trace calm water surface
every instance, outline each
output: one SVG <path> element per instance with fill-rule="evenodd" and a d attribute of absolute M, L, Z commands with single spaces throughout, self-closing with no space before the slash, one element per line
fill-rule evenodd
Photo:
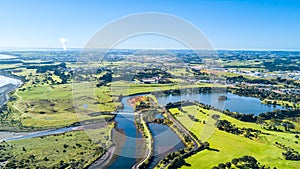
<path fill-rule="evenodd" d="M 171 102 L 172 103 L 180 101 L 199 101 L 199 102 L 204 104 L 211 105 L 221 110 L 225 110 L 227 109 L 233 112 L 237 112 L 247 114 L 253 114 L 257 115 L 261 113 L 268 112 L 270 112 L 276 109 L 283 109 L 283 107 L 263 104 L 261 103 L 260 99 L 252 97 L 248 97 L 240 96 L 230 93 L 201 93 L 193 92 L 195 93 L 190 93 L 186 94 L 178 95 L 171 94 L 157 97 L 158 103 L 162 105 L 166 105 L 166 104 Z M 227 97 L 227 100 L 220 100 L 219 97 L 224 95 L 228 96 Z"/>

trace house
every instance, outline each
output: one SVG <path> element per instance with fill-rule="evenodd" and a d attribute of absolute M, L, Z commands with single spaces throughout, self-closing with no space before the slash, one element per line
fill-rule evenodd
<path fill-rule="evenodd" d="M 142 79 L 142 82 L 145 84 L 149 84 L 156 83 L 156 79 L 150 78 L 152 79 Z"/>

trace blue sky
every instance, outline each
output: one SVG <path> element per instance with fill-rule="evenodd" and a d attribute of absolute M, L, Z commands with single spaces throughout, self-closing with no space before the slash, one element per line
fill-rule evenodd
<path fill-rule="evenodd" d="M 199 28 L 209 39 L 216 48 L 229 49 L 300 49 L 300 1 L 294 0 L 199 0 L 191 1 L 167 0 L 163 1 L 157 0 L 132 1 L 100 0 L 95 1 L 81 0 L 51 0 L 46 1 L 36 0 L 28 0 L 24 1 L 8 0 L 10 1 L 0 0 L 0 47 L 56 47 L 60 49 L 61 45 L 58 39 L 63 37 L 69 39 L 68 45 L 72 48 L 81 48 L 95 32 L 110 22 L 124 16 L 137 13 L 146 12 L 162 12 L 178 16 L 190 22 Z M 133 48 L 154 48 L 159 40 L 158 36 L 132 39 L 120 46 L 122 47 Z M 162 38 L 159 44 L 161 46 L 165 43 L 166 48 L 179 47 L 174 43 Z"/>

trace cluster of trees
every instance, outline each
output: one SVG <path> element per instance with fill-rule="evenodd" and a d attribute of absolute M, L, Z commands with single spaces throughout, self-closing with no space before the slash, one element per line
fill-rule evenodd
<path fill-rule="evenodd" d="M 187 114 L 189 113 L 181 108 L 183 107 L 178 107 L 178 110 L 182 112 L 182 113 L 186 113 L 187 115 L 192 121 L 197 122 L 201 122 L 201 120 L 200 120 L 193 115 L 189 114 Z"/>
<path fill-rule="evenodd" d="M 201 56 L 202 58 L 202 56 L 197 55 L 199 54 L 193 53 L 188 53 L 184 52 L 186 53 L 179 53 L 178 52 L 177 57 L 180 59 L 185 63 L 197 64 L 201 64 L 202 62 Z"/>
<path fill-rule="evenodd" d="M 74 80 L 79 82 L 88 81 L 99 81 L 99 85 L 98 83 L 97 86 L 105 85 L 107 83 L 112 81 L 112 77 L 113 73 L 112 70 L 104 68 L 76 68 L 72 74 Z M 101 75 L 101 77 L 98 76 Z"/>
<path fill-rule="evenodd" d="M 171 77 L 171 74 L 163 70 L 156 68 L 151 68 L 153 69 L 146 68 L 148 69 L 144 69 L 144 70 L 137 73 L 137 75 L 135 75 L 135 78 L 140 79 L 138 80 L 145 78 L 160 77 L 164 77 L 166 78 Z"/>
<path fill-rule="evenodd" d="M 20 130 L 24 129 L 20 120 L 11 117 L 15 110 L 6 104 L 1 107 L 0 108 L 0 119 L 1 123 L 0 124 L 0 129 L 4 130 L 7 129 L 13 130 L 16 129 L 16 130 Z"/>
<path fill-rule="evenodd" d="M 200 120 L 193 115 L 189 114 L 188 115 L 188 116 L 192 121 L 197 122 L 202 122 Z"/>
<path fill-rule="evenodd" d="M 201 87 L 199 88 L 188 88 L 177 90 L 169 90 L 163 91 L 163 94 L 168 95 L 172 94 L 173 95 L 178 95 L 187 94 L 191 93 L 191 94 L 199 92 L 200 93 L 210 93 L 212 92 L 212 88 L 210 87 Z M 219 92 L 219 91 L 223 92 L 224 90 L 224 88 L 220 88 L 214 87 L 213 90 L 215 92 Z"/>
<path fill-rule="evenodd" d="M 4 162 L 10 159 L 12 155 L 6 152 L 9 152 L 12 148 L 12 146 L 8 144 L 4 141 L 0 143 L 0 163 L 3 162 Z M 1 169 L 1 164 L 0 167 Z"/>
<path fill-rule="evenodd" d="M 147 109 L 152 107 L 154 107 L 152 108 L 157 107 L 155 100 L 150 96 L 143 96 L 145 97 L 141 97 L 138 101 L 137 99 L 134 104 L 135 104 L 135 110 L 138 111 L 145 109 Z M 153 115 L 154 115 L 152 111 L 151 113 Z"/>
<path fill-rule="evenodd" d="M 196 103 L 187 101 L 182 101 L 180 102 L 168 103 L 166 106 L 167 109 L 176 108 L 185 107 L 183 106 L 187 106 L 198 105 Z"/>
<path fill-rule="evenodd" d="M 25 76 L 21 77 L 24 82 L 27 82 L 31 80 L 31 79 L 33 80 L 32 84 L 37 84 L 41 82 L 44 83 L 56 84 L 54 83 L 61 84 L 66 84 L 70 78 L 71 79 L 73 76 L 74 73 L 75 72 L 66 70 L 66 65 L 65 63 L 61 63 L 57 65 L 31 65 L 29 64 L 22 67 L 24 67 L 28 69 L 37 69 L 36 72 L 36 73 L 40 73 L 45 75 L 45 78 L 41 81 L 37 76 L 33 76 L 32 73 L 28 74 L 29 78 Z M 60 82 L 56 81 L 53 77 L 53 75 L 54 75 L 58 76 L 61 80 Z"/>
<path fill-rule="evenodd" d="M 37 65 L 33 65 L 35 66 L 29 65 L 25 65 L 23 66 L 27 69 L 36 69 L 36 72 L 39 73 L 46 73 L 48 71 L 53 71 L 57 69 L 66 69 L 66 63 L 62 62 L 64 63 L 61 63 L 57 65 L 41 65 L 43 66 Z"/>
<path fill-rule="evenodd" d="M 136 112 L 137 111 L 142 110 L 148 108 L 152 107 L 151 106 L 150 102 L 148 101 L 142 101 L 138 102 L 138 103 L 135 107 Z"/>
<path fill-rule="evenodd" d="M 160 118 L 156 118 L 156 120 L 155 118 L 153 122 L 159 124 L 165 124 L 169 122 L 167 119 Z"/>
<path fill-rule="evenodd" d="M 286 160 L 290 160 L 299 161 L 300 159 L 300 155 L 297 151 L 293 151 L 289 150 L 287 151 L 282 153 L 282 154 Z"/>
<path fill-rule="evenodd" d="M 246 114 L 235 112 L 231 112 L 228 110 L 224 110 L 226 111 L 218 110 L 221 112 L 226 115 L 230 116 L 241 121 L 248 122 L 255 122 L 257 121 L 257 117 L 253 114 Z"/>
<path fill-rule="evenodd" d="M 31 157 L 27 159 L 23 159 L 19 161 L 18 161 L 14 159 L 10 161 L 9 161 L 5 164 L 5 168 L 31 168 L 29 167 L 36 168 L 49 168 L 49 165 L 45 165 L 39 164 L 38 163 L 35 159 L 35 156 L 31 156 Z M 67 168 L 75 168 L 84 167 L 84 165 L 88 162 L 83 159 L 78 160 L 72 159 L 70 159 L 71 163 L 66 162 L 62 160 L 57 163 L 53 164 L 52 163 L 52 168 L 62 169 Z M 43 160 L 47 162 L 49 160 L 46 156 Z M 28 165 L 32 163 L 35 163 L 31 165 Z"/>
<path fill-rule="evenodd" d="M 228 83 L 241 82 L 249 83 L 254 84 L 271 84 L 273 85 L 278 83 L 275 81 L 264 79 L 250 79 L 245 77 L 241 75 L 240 76 L 228 77 L 227 76 L 226 80 Z"/>
<path fill-rule="evenodd" d="M 300 98 L 298 95 L 294 94 L 282 94 L 276 93 L 271 90 L 264 90 L 266 89 L 258 90 L 257 88 L 247 86 L 249 87 L 237 88 L 228 88 L 228 90 L 232 93 L 243 96 L 250 96 L 259 98 L 262 100 L 266 99 L 273 100 L 279 100 L 286 101 L 292 103 L 297 103 L 300 102 Z M 292 107 L 296 108 L 296 105 L 294 104 L 294 106 Z M 288 105 L 284 105 L 287 106 L 288 108 Z"/>
<path fill-rule="evenodd" d="M 275 145 L 285 150 L 286 151 L 282 153 L 283 157 L 287 160 L 299 161 L 300 160 L 300 156 L 299 152 L 298 152 L 292 148 L 284 145 L 284 144 L 277 142 L 275 142 Z"/>
<path fill-rule="evenodd" d="M 103 76 L 98 79 L 101 80 L 105 82 L 106 83 L 112 82 L 112 77 L 113 73 L 111 72 L 106 72 Z"/>
<path fill-rule="evenodd" d="M 200 144 L 200 145 L 197 149 L 191 150 L 190 150 L 187 148 L 179 150 L 179 151 L 168 154 L 160 163 L 163 165 L 170 163 L 168 166 L 168 168 L 177 169 L 181 168 L 182 166 L 186 164 L 185 159 L 197 153 L 198 152 L 211 148 L 208 146 L 210 146 L 208 142 L 204 142 Z"/>
<path fill-rule="evenodd" d="M 275 118 L 271 118 L 269 122 L 265 122 L 264 120 L 261 120 L 261 117 L 258 117 L 257 123 L 260 124 L 262 124 L 264 129 L 276 131 L 280 131 L 282 132 L 283 130 L 277 127 L 279 126 L 283 126 L 285 131 L 290 131 L 290 129 L 294 129 L 295 127 L 296 126 L 292 123 L 288 121 L 283 121 L 279 119 Z"/>
<path fill-rule="evenodd" d="M 300 70 L 300 67 L 294 64 L 297 63 L 293 60 L 289 58 L 283 58 L 285 59 L 277 58 L 275 59 L 273 60 L 275 61 L 265 61 L 263 62 L 263 66 L 270 71 L 293 71 Z"/>
<path fill-rule="evenodd" d="M 0 64 L 15 64 L 24 63 L 22 61 L 18 60 L 0 60 Z"/>
<path fill-rule="evenodd" d="M 222 131 L 226 131 L 226 132 L 238 135 L 243 133 L 244 132 L 237 127 L 234 126 L 236 125 L 232 125 L 229 121 L 225 120 L 219 120 L 217 123 L 217 128 Z"/>
<path fill-rule="evenodd" d="M 60 84 L 66 84 L 68 81 L 68 79 L 72 78 L 73 74 L 72 70 L 71 72 L 65 72 L 64 70 L 60 69 L 56 69 L 55 68 L 54 73 L 57 77 L 58 75 L 61 80 Z"/>
<path fill-rule="evenodd" d="M 286 85 L 290 85 L 298 87 L 300 87 L 300 83 L 298 83 L 294 80 L 282 78 L 278 77 L 277 79 L 276 77 L 276 81 L 281 83 L 285 83 Z"/>
<path fill-rule="evenodd" d="M 289 109 L 287 110 L 275 110 L 272 112 L 268 112 L 259 114 L 259 117 L 265 120 L 269 120 L 273 118 L 280 119 L 291 118 L 295 117 L 299 117 L 300 115 L 300 111 L 298 110 L 293 110 Z"/>
<path fill-rule="evenodd" d="M 135 124 L 136 126 L 143 135 L 143 138 L 148 138 L 147 131 L 148 130 L 151 132 L 149 129 L 145 128 L 145 127 L 142 122 L 141 120 L 142 120 L 140 116 L 136 116 L 135 119 Z"/>
<path fill-rule="evenodd" d="M 235 158 L 230 161 L 232 162 L 221 163 L 216 166 L 212 167 L 212 169 L 224 169 L 228 168 L 229 169 L 235 166 L 235 167 L 239 168 L 243 168 L 260 169 L 264 169 L 271 168 L 260 164 L 255 158 L 251 156 L 246 155 L 244 156 L 239 158 Z M 273 168 L 276 169 L 276 167 Z"/>
<path fill-rule="evenodd" d="M 229 122 L 230 121 L 224 120 L 219 120 L 217 123 L 217 128 L 222 131 L 226 131 L 226 132 L 238 135 L 242 134 L 247 138 L 251 139 L 254 138 L 252 137 L 257 138 L 257 133 L 261 133 L 261 131 L 250 128 L 239 128 Z"/>

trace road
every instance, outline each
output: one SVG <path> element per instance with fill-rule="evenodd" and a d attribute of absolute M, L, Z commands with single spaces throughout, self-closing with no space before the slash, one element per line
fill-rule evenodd
<path fill-rule="evenodd" d="M 165 108 L 164 109 L 163 107 L 164 111 L 170 120 L 181 130 L 185 132 L 185 134 L 189 136 L 194 145 L 194 147 L 191 151 L 190 149 L 190 152 L 193 151 L 197 150 L 199 148 L 199 144 L 198 142 L 190 133 L 183 125 L 182 127 L 182 124 L 175 119 Z M 166 168 L 170 163 L 168 163 L 163 166 L 160 168 L 162 169 Z"/>
<path fill-rule="evenodd" d="M 188 136 L 189 136 L 191 140 L 193 142 L 194 148 L 190 151 L 194 151 L 198 149 L 199 148 L 199 144 L 197 140 L 193 137 L 187 129 L 179 122 L 163 107 L 161 107 L 164 111 L 168 117 L 174 124 L 175 125 L 181 130 Z M 151 148 L 150 146 L 147 150 L 147 155 L 140 162 L 135 164 L 132 168 L 133 169 L 139 169 L 139 168 L 146 160 L 150 158 L 152 154 L 151 155 L 152 144 L 150 144 Z M 167 168 L 166 167 L 171 163 L 168 163 L 161 167 L 161 169 Z M 148 137 L 148 143 L 151 143 L 152 141 L 152 137 Z M 152 136 L 148 128 L 147 130 L 147 134 L 150 136 Z M 143 114 L 141 114 L 141 118 L 143 119 Z M 144 125 L 147 124 L 143 121 L 142 121 Z"/>
<path fill-rule="evenodd" d="M 141 121 L 143 123 L 144 127 L 147 132 L 148 138 L 148 146 L 149 146 L 147 150 L 145 158 L 144 158 L 139 162 L 135 164 L 132 168 L 133 169 L 139 169 L 140 166 L 147 160 L 151 158 L 152 153 L 151 149 L 152 151 L 152 136 L 150 132 L 148 127 L 147 127 L 146 123 L 143 119 L 143 114 L 140 115 Z"/>

